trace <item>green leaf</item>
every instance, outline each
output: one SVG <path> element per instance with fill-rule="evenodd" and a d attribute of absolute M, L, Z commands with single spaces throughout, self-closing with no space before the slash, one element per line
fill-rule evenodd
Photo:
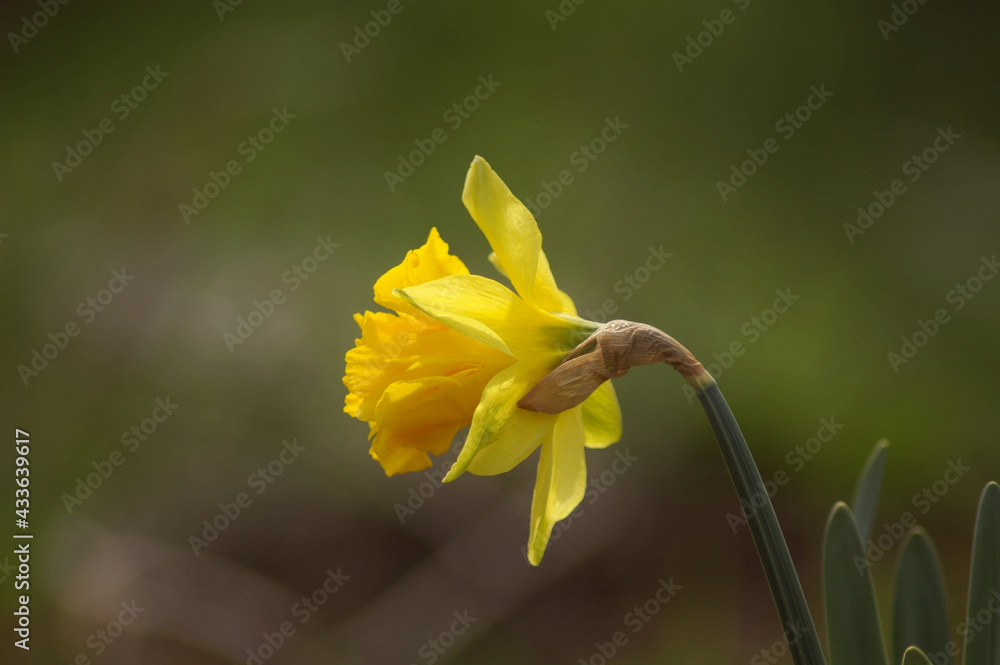
<path fill-rule="evenodd" d="M 868 564 L 853 515 L 846 503 L 838 502 L 834 507 L 827 522 L 824 546 L 823 580 L 830 659 L 831 665 L 888 665 L 875 597 Z"/>
<path fill-rule="evenodd" d="M 954 661 L 947 651 L 949 640 L 949 625 L 945 589 L 940 562 L 931 539 L 922 528 L 918 527 L 910 531 L 902 549 L 897 569 L 894 601 L 893 642 L 894 663 L 902 662 L 909 646 L 917 646 L 923 653 L 934 654 L 937 665 L 950 665 Z"/>
<path fill-rule="evenodd" d="M 981 496 L 975 525 L 969 589 L 967 618 L 965 626 L 966 645 L 964 657 L 964 665 L 995 665 L 1000 662 L 1000 619 L 995 608 L 1000 606 L 1000 485 L 991 481 L 985 487 Z"/>
<path fill-rule="evenodd" d="M 928 657 L 917 647 L 910 647 L 906 649 L 901 661 L 903 665 L 932 665 L 932 664 Z"/>
<path fill-rule="evenodd" d="M 885 453 L 888 446 L 888 441 L 884 439 L 878 442 L 868 458 L 862 471 L 851 504 L 855 519 L 862 542 L 867 542 L 871 536 L 885 463 Z"/>

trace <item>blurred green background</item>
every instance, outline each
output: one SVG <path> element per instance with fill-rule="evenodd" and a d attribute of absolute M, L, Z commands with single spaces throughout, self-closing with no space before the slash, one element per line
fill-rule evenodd
<path fill-rule="evenodd" d="M 473 155 L 484 155 L 517 195 L 544 207 L 538 217 L 555 275 L 582 311 L 653 323 L 678 338 L 716 372 L 766 478 L 789 474 L 773 497 L 818 622 L 822 623 L 819 567 L 823 524 L 833 501 L 850 498 L 856 475 L 877 439 L 891 440 L 877 533 L 909 511 L 934 536 L 944 560 L 954 624 L 965 601 L 972 519 L 982 485 L 997 476 L 999 280 L 975 283 L 999 248 L 997 3 L 728 2 L 653 3 L 210 2 L 165 3 L 9 2 L 3 6 L 0 265 L 5 294 L 3 413 L 6 431 L 28 430 L 31 441 L 31 654 L 12 648 L 12 549 L 0 548 L 6 662 L 77 663 L 566 663 L 646 663 L 790 662 L 755 551 L 745 527 L 731 525 L 739 507 L 705 418 L 667 369 L 640 368 L 616 383 L 626 425 L 619 445 L 587 454 L 592 490 L 575 519 L 559 528 L 538 570 L 523 559 L 535 457 L 507 475 L 438 486 L 432 473 L 387 478 L 367 453 L 367 426 L 342 413 L 344 355 L 358 332 L 350 315 L 372 308 L 371 285 L 436 227 L 473 272 L 493 276 L 486 243 L 460 203 L 463 178 Z M 287 298 L 231 353 L 224 336 L 277 288 Z M 447 138 L 400 184 L 385 178 L 439 127 Z M 888 360 L 941 308 L 948 318 L 905 365 Z M 339 246 L 293 291 L 285 274 L 313 254 L 319 238 Z M 238 170 L 196 216 L 181 211 L 232 159 Z M 882 611 L 888 613 L 895 546 L 873 566 Z M 646 622 L 633 614 L 670 580 L 681 589 Z M 765 152 L 768 159 L 723 199 L 717 183 Z M 13 442 L 4 458 L 0 507 L 13 512 Z M 863 208 L 889 200 L 894 202 L 860 235 L 847 233 Z M 260 151 L 243 143 L 267 128 L 275 109 L 291 115 Z M 826 418 L 843 426 L 816 451 L 801 453 Z M 101 139 L 70 171 L 56 167 L 89 136 Z M 64 342 L 36 375 L 21 372 L 54 339 Z M 213 519 L 226 526 L 195 555 L 192 543 Z M 957 483 L 934 486 L 955 459 L 970 468 Z M 121 270 L 135 278 L 118 294 L 100 293 Z M 233 520 L 220 516 L 242 491 L 250 501 Z M 652 248 L 671 254 L 655 272 L 643 272 Z M 799 298 L 775 318 L 776 289 Z M 621 131 L 597 154 L 609 118 Z M 500 85 L 472 102 L 481 76 Z M 636 459 L 619 474 L 612 464 L 626 453 Z M 178 408 L 166 418 L 155 401 L 169 399 Z M 275 463 L 293 439 L 303 451 Z M 86 300 L 114 296 L 98 313 Z M 931 487 L 934 504 L 914 497 Z M 59 338 L 70 322 L 80 334 Z"/>

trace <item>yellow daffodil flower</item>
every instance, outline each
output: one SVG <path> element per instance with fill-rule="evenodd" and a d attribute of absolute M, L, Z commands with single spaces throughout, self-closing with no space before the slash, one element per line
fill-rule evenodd
<path fill-rule="evenodd" d="M 518 402 L 600 326 L 578 317 L 572 300 L 555 285 L 535 219 L 482 158 L 476 156 L 467 174 L 462 201 L 494 251 L 489 259 L 510 282 L 516 293 L 494 280 L 471 274 L 433 228 L 426 243 L 381 277 L 374 286 L 374 301 L 397 314 L 368 312 L 354 316 L 362 335 L 347 355 L 345 412 L 370 424 L 371 453 L 388 475 L 423 469 L 431 464 L 429 454 L 443 454 L 459 429 L 470 426 L 465 444 L 444 481 L 452 481 L 466 471 L 483 476 L 507 472 L 541 447 L 531 513 L 528 558 L 534 566 L 540 562 L 555 523 L 569 515 L 584 498 L 586 483 L 585 448 L 605 448 L 621 436 L 621 414 L 611 383 L 602 379 L 595 391 L 591 385 L 583 402 L 556 415 L 518 407 Z"/>

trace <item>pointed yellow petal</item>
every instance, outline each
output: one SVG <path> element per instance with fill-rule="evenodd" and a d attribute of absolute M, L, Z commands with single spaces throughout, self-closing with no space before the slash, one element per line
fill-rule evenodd
<path fill-rule="evenodd" d="M 526 458 L 551 432 L 556 420 L 555 416 L 527 411 L 516 406 L 518 399 L 550 369 L 547 363 L 521 361 L 498 373 L 483 390 L 480 402 L 476 409 L 465 444 L 453 466 L 446 477 L 445 482 L 453 480 L 466 470 L 479 475 L 494 475 L 508 471 Z"/>
<path fill-rule="evenodd" d="M 491 252 L 488 256 L 488 260 L 493 266 L 501 275 L 509 280 L 509 276 L 507 274 L 503 266 L 500 262 L 497 256 L 496 252 Z"/>
<path fill-rule="evenodd" d="M 494 250 L 495 258 L 491 260 L 505 276 L 509 278 L 516 291 L 525 299 L 548 311 L 576 313 L 571 300 L 557 288 L 546 258 L 542 250 L 542 238 L 536 222 L 528 209 L 518 200 L 485 160 L 478 156 L 473 161 L 468 172 L 462 198 L 464 204 Z"/>
<path fill-rule="evenodd" d="M 478 156 L 473 160 L 467 175 L 462 197 L 463 202 L 496 254 L 499 261 L 518 293 L 527 298 L 531 297 L 542 241 L 541 234 L 533 217 L 527 209 L 510 191 L 485 160 Z"/>
<path fill-rule="evenodd" d="M 541 308 L 548 311 L 569 313 L 575 316 L 577 311 L 571 298 L 557 287 L 544 251 L 540 251 L 539 259 L 533 291 L 534 303 Z"/>
<path fill-rule="evenodd" d="M 460 274 L 469 274 L 468 269 L 458 257 L 450 255 L 448 245 L 441 238 L 436 228 L 432 228 L 425 244 L 419 248 L 408 252 L 402 263 L 386 272 L 374 285 L 374 301 L 384 307 L 403 313 L 420 316 L 414 308 L 393 295 L 393 290 L 431 281 L 447 275 Z"/>
<path fill-rule="evenodd" d="M 584 454 L 584 444 L 585 436 L 580 406 L 558 415 L 552 438 L 542 445 L 531 511 L 528 556 L 531 565 L 539 565 L 548 543 L 554 525 L 569 515 L 582 501 L 586 488 L 586 470 Z"/>
<path fill-rule="evenodd" d="M 519 358 L 541 353 L 551 356 L 563 355 L 588 336 L 592 328 L 585 327 L 586 322 L 574 322 L 548 313 L 528 303 L 494 280 L 475 275 L 453 275 L 423 284 L 396 291 L 400 298 L 436 320 L 469 337 Z"/>
<path fill-rule="evenodd" d="M 603 448 L 616 442 L 621 438 L 622 430 L 622 419 L 619 405 L 611 381 L 606 381 L 581 404 L 584 430 L 586 434 L 586 448 Z"/>
<path fill-rule="evenodd" d="M 576 315 L 577 311 L 571 298 L 556 287 L 545 252 L 540 250 L 533 293 L 535 305 L 547 311 L 566 313 Z M 510 278 L 495 252 L 491 252 L 488 257 L 489 261 L 500 274 L 509 280 Z"/>

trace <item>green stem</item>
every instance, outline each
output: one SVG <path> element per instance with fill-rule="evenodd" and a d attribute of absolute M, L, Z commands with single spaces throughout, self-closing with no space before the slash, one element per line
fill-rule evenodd
<path fill-rule="evenodd" d="M 745 509 L 747 523 L 761 559 L 795 665 L 826 665 L 813 620 L 774 509 L 753 458 L 734 416 L 714 380 L 708 386 L 697 386 L 696 392 L 705 410 L 719 444 L 738 494 Z"/>

